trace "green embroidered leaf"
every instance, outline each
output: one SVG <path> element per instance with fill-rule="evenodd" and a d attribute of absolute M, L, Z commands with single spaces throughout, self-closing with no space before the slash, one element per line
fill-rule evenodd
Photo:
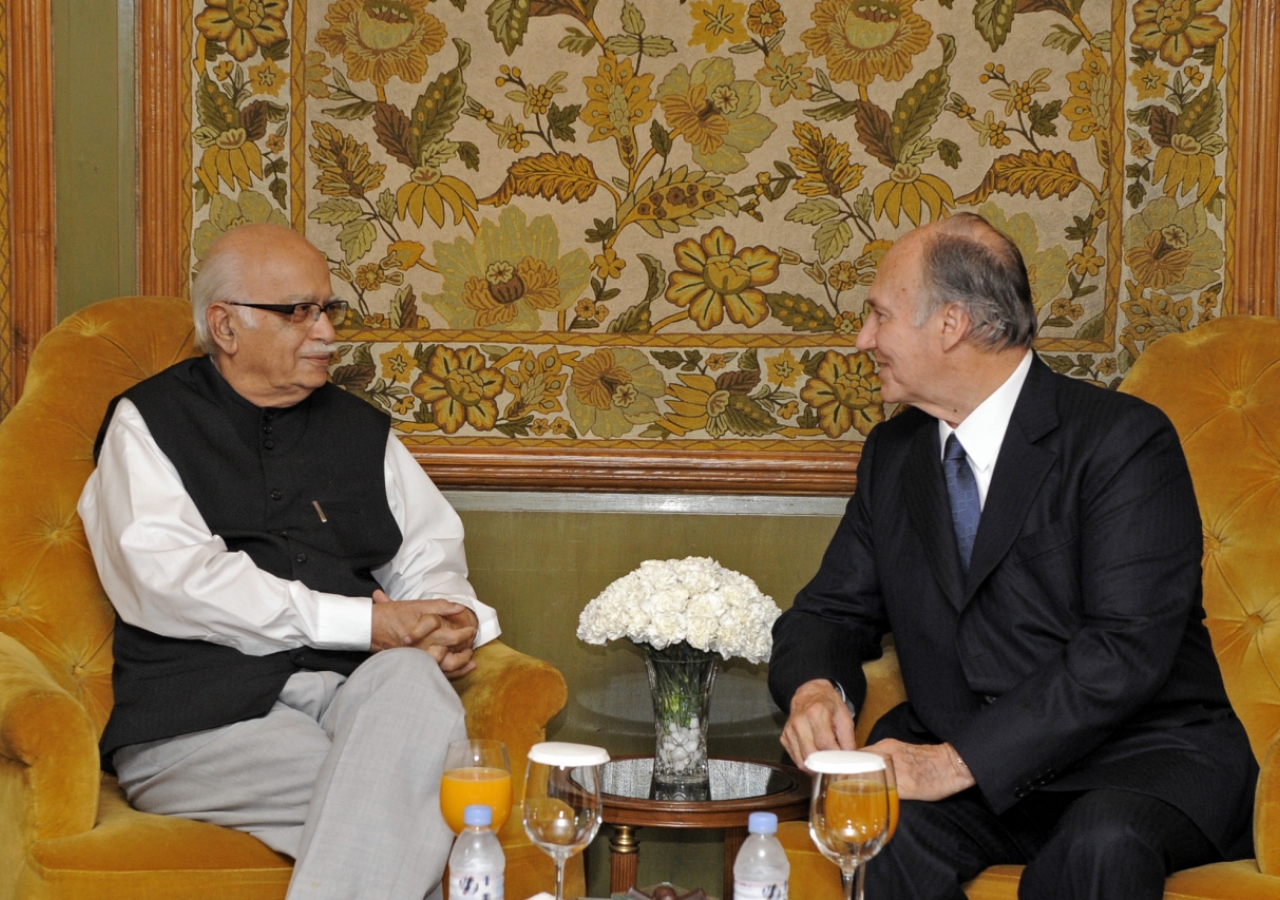
<path fill-rule="evenodd" d="M 1057 128 L 1054 121 L 1061 111 L 1062 100 L 1054 100 L 1042 106 L 1039 102 L 1033 101 L 1029 113 L 1029 117 L 1032 131 L 1039 135 L 1052 137 L 1057 135 Z"/>
<path fill-rule="evenodd" d="M 621 15 L 621 23 L 624 31 L 632 35 L 640 35 L 644 32 L 646 23 L 644 18 L 637 6 L 629 1 L 623 4 Z"/>
<path fill-rule="evenodd" d="M 486 12 L 489 29 L 496 39 L 502 46 L 509 57 L 517 47 L 521 45 L 528 27 L 529 17 L 529 9 L 527 0 L 493 0 Z"/>
<path fill-rule="evenodd" d="M 1221 125 L 1223 110 L 1222 98 L 1215 83 L 1210 81 L 1204 89 L 1190 99 L 1176 119 L 1175 133 L 1187 134 L 1202 143 L 1212 134 L 1216 133 Z"/>
<path fill-rule="evenodd" d="M 410 168 L 417 168 L 417 156 L 411 149 L 412 142 L 409 117 L 397 106 L 384 102 L 378 102 L 374 112 L 374 130 L 377 141 L 392 157 Z"/>
<path fill-rule="evenodd" d="M 944 164 L 953 169 L 958 168 L 962 160 L 960 148 L 958 144 L 949 139 L 942 139 L 938 146 L 939 157 Z"/>
<path fill-rule="evenodd" d="M 458 155 L 468 170 L 479 171 L 480 159 L 479 148 L 473 142 L 467 141 L 460 141 L 458 147 Z"/>
<path fill-rule="evenodd" d="M 313 219 L 325 225 L 344 225 L 360 218 L 363 213 L 362 207 L 355 200 L 344 198 L 330 198 L 319 204 L 308 214 L 308 218 Z"/>
<path fill-rule="evenodd" d="M 566 27 L 566 36 L 561 39 L 557 46 L 561 49 L 583 56 L 588 55 L 597 44 L 595 37 L 582 31 L 575 27 Z"/>
<path fill-rule="evenodd" d="M 357 120 L 362 119 L 374 113 L 377 104 L 369 101 L 359 100 L 348 104 L 323 110 L 326 115 L 343 120 Z"/>
<path fill-rule="evenodd" d="M 817 225 L 840 214 L 841 209 L 834 201 L 827 198 L 815 198 L 801 202 L 785 215 L 786 220 L 808 225 Z"/>
<path fill-rule="evenodd" d="M 977 0 L 974 7 L 974 20 L 977 30 L 987 41 L 992 51 L 998 50 L 1005 42 L 1012 27 L 1017 0 Z"/>
<path fill-rule="evenodd" d="M 647 288 L 644 301 L 652 301 L 661 293 L 666 280 L 666 274 L 662 263 L 652 255 L 645 253 L 639 253 L 638 256 L 645 268 L 648 278 Z"/>
<path fill-rule="evenodd" d="M 902 150 L 925 136 L 936 121 L 945 104 L 950 84 L 948 67 L 955 55 L 955 42 L 951 36 L 943 34 L 937 37 L 943 48 L 943 64 L 924 73 L 910 89 L 899 98 L 893 111 L 891 149 L 894 160 L 902 160 Z"/>
<path fill-rule="evenodd" d="M 201 124 L 215 129 L 219 134 L 240 125 L 239 112 L 228 96 L 218 88 L 215 82 L 206 75 L 202 77 L 197 91 L 197 111 Z"/>
<path fill-rule="evenodd" d="M 376 227 L 368 220 L 360 220 L 347 223 L 339 234 L 339 243 L 344 252 L 347 264 L 352 264 L 367 254 L 377 237 Z"/>
<path fill-rule="evenodd" d="M 774 317 L 792 330 L 800 332 L 833 332 L 835 328 L 834 320 L 828 311 L 818 303 L 804 296 L 788 292 L 766 293 L 765 298 Z M 817 362 L 822 361 L 820 353 Z"/>
<path fill-rule="evenodd" d="M 893 121 L 888 112 L 871 102 L 857 102 L 855 110 L 855 127 L 859 140 L 872 156 L 887 167 L 893 168 L 897 163 L 892 146 L 893 138 Z"/>
<path fill-rule="evenodd" d="M 673 146 L 673 142 L 669 133 L 663 125 L 656 118 L 651 121 L 650 132 L 650 138 L 653 149 L 665 159 L 670 153 Z"/>
<path fill-rule="evenodd" d="M 814 236 L 814 245 L 819 254 L 820 261 L 824 263 L 839 256 L 850 244 L 852 240 L 852 231 L 847 221 L 843 219 L 827 220 L 816 229 Z"/>
<path fill-rule="evenodd" d="M 639 36 L 627 34 L 628 35 L 615 35 L 606 39 L 604 49 L 618 56 L 632 56 L 641 52 L 642 42 Z"/>
<path fill-rule="evenodd" d="M 762 436 L 773 433 L 779 429 L 780 425 L 760 404 L 748 397 L 730 393 L 727 410 L 720 416 L 729 431 L 737 435 L 755 437 Z"/>
<path fill-rule="evenodd" d="M 681 365 L 684 361 L 682 356 L 676 351 L 671 351 L 656 351 L 651 354 L 657 363 L 666 369 L 671 369 Z"/>
<path fill-rule="evenodd" d="M 580 104 L 574 104 L 561 108 L 554 102 L 550 105 L 547 115 L 549 127 L 553 137 L 559 140 L 573 142 L 577 139 L 573 126 L 579 115 L 581 108 Z"/>
<path fill-rule="evenodd" d="M 470 45 L 459 39 L 453 39 L 458 53 L 457 67 L 439 75 L 418 99 L 412 113 L 409 132 L 409 150 L 416 166 L 423 149 L 446 137 L 458 118 L 465 99 L 466 89 L 463 74 L 471 59 Z"/>
<path fill-rule="evenodd" d="M 259 48 L 264 58 L 278 62 L 285 60 L 288 56 L 290 43 L 289 39 L 285 38 L 274 43 L 265 45 L 259 43 Z"/>

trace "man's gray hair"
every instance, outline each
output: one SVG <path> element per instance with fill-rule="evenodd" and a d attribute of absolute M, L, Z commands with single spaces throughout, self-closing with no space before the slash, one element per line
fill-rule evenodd
<path fill-rule="evenodd" d="M 947 303 L 955 303 L 965 310 L 972 324 L 966 340 L 980 350 L 995 351 L 1018 347 L 1031 348 L 1038 325 L 1025 264 L 1016 245 L 981 216 L 965 212 L 955 214 L 942 222 L 934 234 L 930 234 L 923 251 L 925 295 L 917 299 L 916 324 L 920 326 Z"/>
<path fill-rule="evenodd" d="M 218 348 L 210 335 L 206 313 L 212 302 L 219 300 L 242 300 L 247 296 L 241 281 L 241 261 L 236 251 L 218 248 L 216 241 L 203 260 L 191 287 L 191 301 L 197 346 L 210 355 L 215 354 Z M 244 326 L 251 327 L 255 324 L 247 310 L 237 308 Z"/>

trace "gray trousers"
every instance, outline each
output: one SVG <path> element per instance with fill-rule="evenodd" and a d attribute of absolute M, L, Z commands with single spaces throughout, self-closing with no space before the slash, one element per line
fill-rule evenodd
<path fill-rule="evenodd" d="M 441 897 L 440 883 L 453 837 L 439 810 L 440 781 L 448 742 L 466 738 L 464 712 L 454 690 L 429 654 L 410 647 L 377 652 L 348 678 L 331 672 L 299 672 L 291 677 L 277 702 L 265 717 L 118 750 L 113 757 L 122 789 L 136 809 L 218 824 L 253 834 L 273 849 L 297 859 L 287 900 L 418 900 Z"/>

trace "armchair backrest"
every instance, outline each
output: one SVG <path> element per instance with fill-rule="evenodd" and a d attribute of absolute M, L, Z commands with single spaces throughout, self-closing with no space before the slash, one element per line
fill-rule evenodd
<path fill-rule="evenodd" d="M 0 425 L 0 632 L 21 642 L 43 662 L 55 679 L 83 704 L 100 734 L 111 708 L 112 634 L 115 616 L 98 579 L 75 506 L 93 466 L 92 447 L 109 401 L 135 383 L 195 353 L 190 305 L 186 301 L 157 297 L 110 299 L 65 319 L 39 343 L 29 366 L 23 397 Z"/>
<path fill-rule="evenodd" d="M 1208 625 L 1230 699 L 1248 731 L 1256 758 L 1262 760 L 1280 732 L 1280 318 L 1223 317 L 1188 332 L 1167 336 L 1143 353 L 1120 388 L 1154 403 L 1169 416 L 1180 435 L 1192 475 L 1203 521 L 1205 546 L 1203 584 Z"/>

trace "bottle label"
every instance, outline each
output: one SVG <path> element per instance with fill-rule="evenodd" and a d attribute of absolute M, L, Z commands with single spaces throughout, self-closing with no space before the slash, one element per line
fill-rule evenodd
<path fill-rule="evenodd" d="M 457 898 L 468 898 L 468 900 L 504 900 L 504 874 L 500 872 L 495 874 L 481 875 L 451 875 L 449 881 L 448 900 L 457 900 Z"/>
<path fill-rule="evenodd" d="M 746 881 L 735 878 L 734 883 L 734 900 L 788 900 L 788 882 L 767 882 Z"/>

